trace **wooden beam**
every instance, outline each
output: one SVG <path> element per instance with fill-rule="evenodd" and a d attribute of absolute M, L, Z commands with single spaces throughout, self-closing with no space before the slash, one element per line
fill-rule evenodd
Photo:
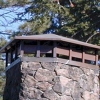
<path fill-rule="evenodd" d="M 7 71 L 13 67 L 17 67 L 14 65 L 20 64 L 21 60 L 21 58 L 16 59 L 13 63 L 12 61 L 12 65 L 11 63 L 8 67 L 6 67 L 5 71 Z"/>
<path fill-rule="evenodd" d="M 21 61 L 29 61 L 33 62 L 31 61 L 40 62 L 54 62 L 61 63 L 75 66 L 87 68 L 92 69 L 99 69 L 99 66 L 94 65 L 80 62 L 76 61 L 68 60 L 60 58 L 44 57 L 39 57 L 41 58 L 33 57 L 23 57 L 22 56 Z M 66 62 L 67 62 L 68 63 L 66 63 Z"/>
<path fill-rule="evenodd" d="M 74 57 L 82 59 L 82 52 L 72 51 L 71 53 L 72 57 Z"/>
<path fill-rule="evenodd" d="M 57 46 L 56 53 L 59 54 L 69 56 L 69 49 L 68 48 L 58 47 Z"/>
<path fill-rule="evenodd" d="M 95 55 L 90 54 L 86 54 L 85 52 L 84 57 L 85 60 L 90 60 L 95 61 Z"/>

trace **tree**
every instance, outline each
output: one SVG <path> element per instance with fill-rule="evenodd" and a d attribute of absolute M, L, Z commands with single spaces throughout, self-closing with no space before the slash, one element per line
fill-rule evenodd
<path fill-rule="evenodd" d="M 3 92 L 5 84 L 5 73 L 4 68 L 5 70 L 4 66 L 5 68 L 5 64 L 1 53 L 0 56 L 0 100 L 3 100 L 2 95 L 3 97 Z M 4 39 L 6 38 L 1 37 L 0 40 L 0 47 L 2 47 L 8 42 Z"/>
<path fill-rule="evenodd" d="M 97 33 L 97 30 L 100 30 L 100 14 L 99 16 L 100 10 L 100 0 L 90 0 L 92 1 L 86 0 L 5 0 L 7 1 L 3 0 L 5 1 L 3 5 L 7 5 L 2 7 L 19 7 L 17 8 L 23 7 L 24 9 L 24 11 L 17 13 L 17 17 L 13 21 L 18 20 L 25 21 L 25 23 L 19 27 L 19 28 L 18 32 L 14 32 L 15 34 L 13 35 L 21 35 L 21 34 L 25 35 L 36 34 L 53 33 L 69 37 L 83 41 L 87 42 L 86 41 L 90 42 L 91 38 L 94 40 L 98 40 L 98 38 L 96 37 L 99 36 L 100 38 L 100 33 Z M 29 18 L 27 17 L 28 15 L 29 17 Z M 97 36 L 95 34 L 98 34 Z M 94 43 L 93 40 L 92 43 Z M 93 35 L 93 39 L 92 37 Z"/>
<path fill-rule="evenodd" d="M 3 95 L 3 92 L 5 84 L 5 75 L 4 68 L 5 64 L 4 66 L 4 61 L 2 60 L 0 60 L 0 100 L 4 100 L 2 99 Z"/>
<path fill-rule="evenodd" d="M 1 37 L 0 40 L 0 48 L 4 46 L 7 42 L 8 41 L 4 39 L 6 38 Z"/>

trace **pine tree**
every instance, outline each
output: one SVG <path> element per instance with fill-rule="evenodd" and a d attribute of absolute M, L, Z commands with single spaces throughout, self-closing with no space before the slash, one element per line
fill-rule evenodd
<path fill-rule="evenodd" d="M 97 30 L 100 30 L 100 0 L 90 0 L 92 1 L 86 0 L 6 0 L 6 2 L 4 2 L 5 5 L 9 7 L 21 7 L 25 8 L 25 11 L 22 13 L 17 13 L 18 18 L 14 19 L 15 20 L 27 21 L 22 25 L 20 26 L 18 32 L 15 33 L 15 35 L 18 34 L 18 35 L 25 34 L 25 35 L 36 34 L 53 33 L 80 40 L 86 42 L 96 43 L 99 44 L 97 36 L 100 38 L 100 33 L 97 33 Z M 28 16 L 29 14 L 29 18 L 27 18 L 24 16 Z M 98 42 L 92 42 L 94 41 L 98 41 Z M 92 39 L 93 41 L 91 41 L 91 37 Z"/>

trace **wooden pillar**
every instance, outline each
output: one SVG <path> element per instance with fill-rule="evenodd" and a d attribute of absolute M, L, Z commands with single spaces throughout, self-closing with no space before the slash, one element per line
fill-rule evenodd
<path fill-rule="evenodd" d="M 17 44 L 15 44 L 15 61 L 17 59 L 18 55 L 18 51 Z"/>
<path fill-rule="evenodd" d="M 98 50 L 95 50 L 95 60 L 97 66 L 98 64 Z"/>
<path fill-rule="evenodd" d="M 20 48 L 20 57 L 23 57 L 24 55 L 24 43 L 25 42 L 21 41 Z"/>
<path fill-rule="evenodd" d="M 85 61 L 85 49 L 86 48 L 82 47 L 82 63 L 86 62 Z"/>
<path fill-rule="evenodd" d="M 13 51 L 11 46 L 10 53 L 10 63 L 14 62 L 13 61 Z"/>
<path fill-rule="evenodd" d="M 72 60 L 72 44 L 70 44 L 69 53 L 69 60 Z"/>
<path fill-rule="evenodd" d="M 6 51 L 6 68 L 8 65 L 8 51 Z"/>
<path fill-rule="evenodd" d="M 40 57 L 40 41 L 37 41 L 37 48 L 36 53 L 36 57 Z"/>
<path fill-rule="evenodd" d="M 57 47 L 57 42 L 55 40 L 53 43 L 53 52 L 52 50 L 53 54 L 53 57 L 57 57 L 56 49 Z"/>

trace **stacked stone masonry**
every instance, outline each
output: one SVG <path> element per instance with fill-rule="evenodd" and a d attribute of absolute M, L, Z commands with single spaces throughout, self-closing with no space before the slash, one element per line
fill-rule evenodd
<path fill-rule="evenodd" d="M 19 64 L 18 64 L 7 71 L 6 75 L 7 75 L 6 85 L 4 93 L 4 100 L 99 100 L 99 83 L 98 76 L 99 74 L 97 70 L 87 69 L 85 68 L 72 66 L 59 63 L 53 63 L 33 62 L 23 62 Z"/>

